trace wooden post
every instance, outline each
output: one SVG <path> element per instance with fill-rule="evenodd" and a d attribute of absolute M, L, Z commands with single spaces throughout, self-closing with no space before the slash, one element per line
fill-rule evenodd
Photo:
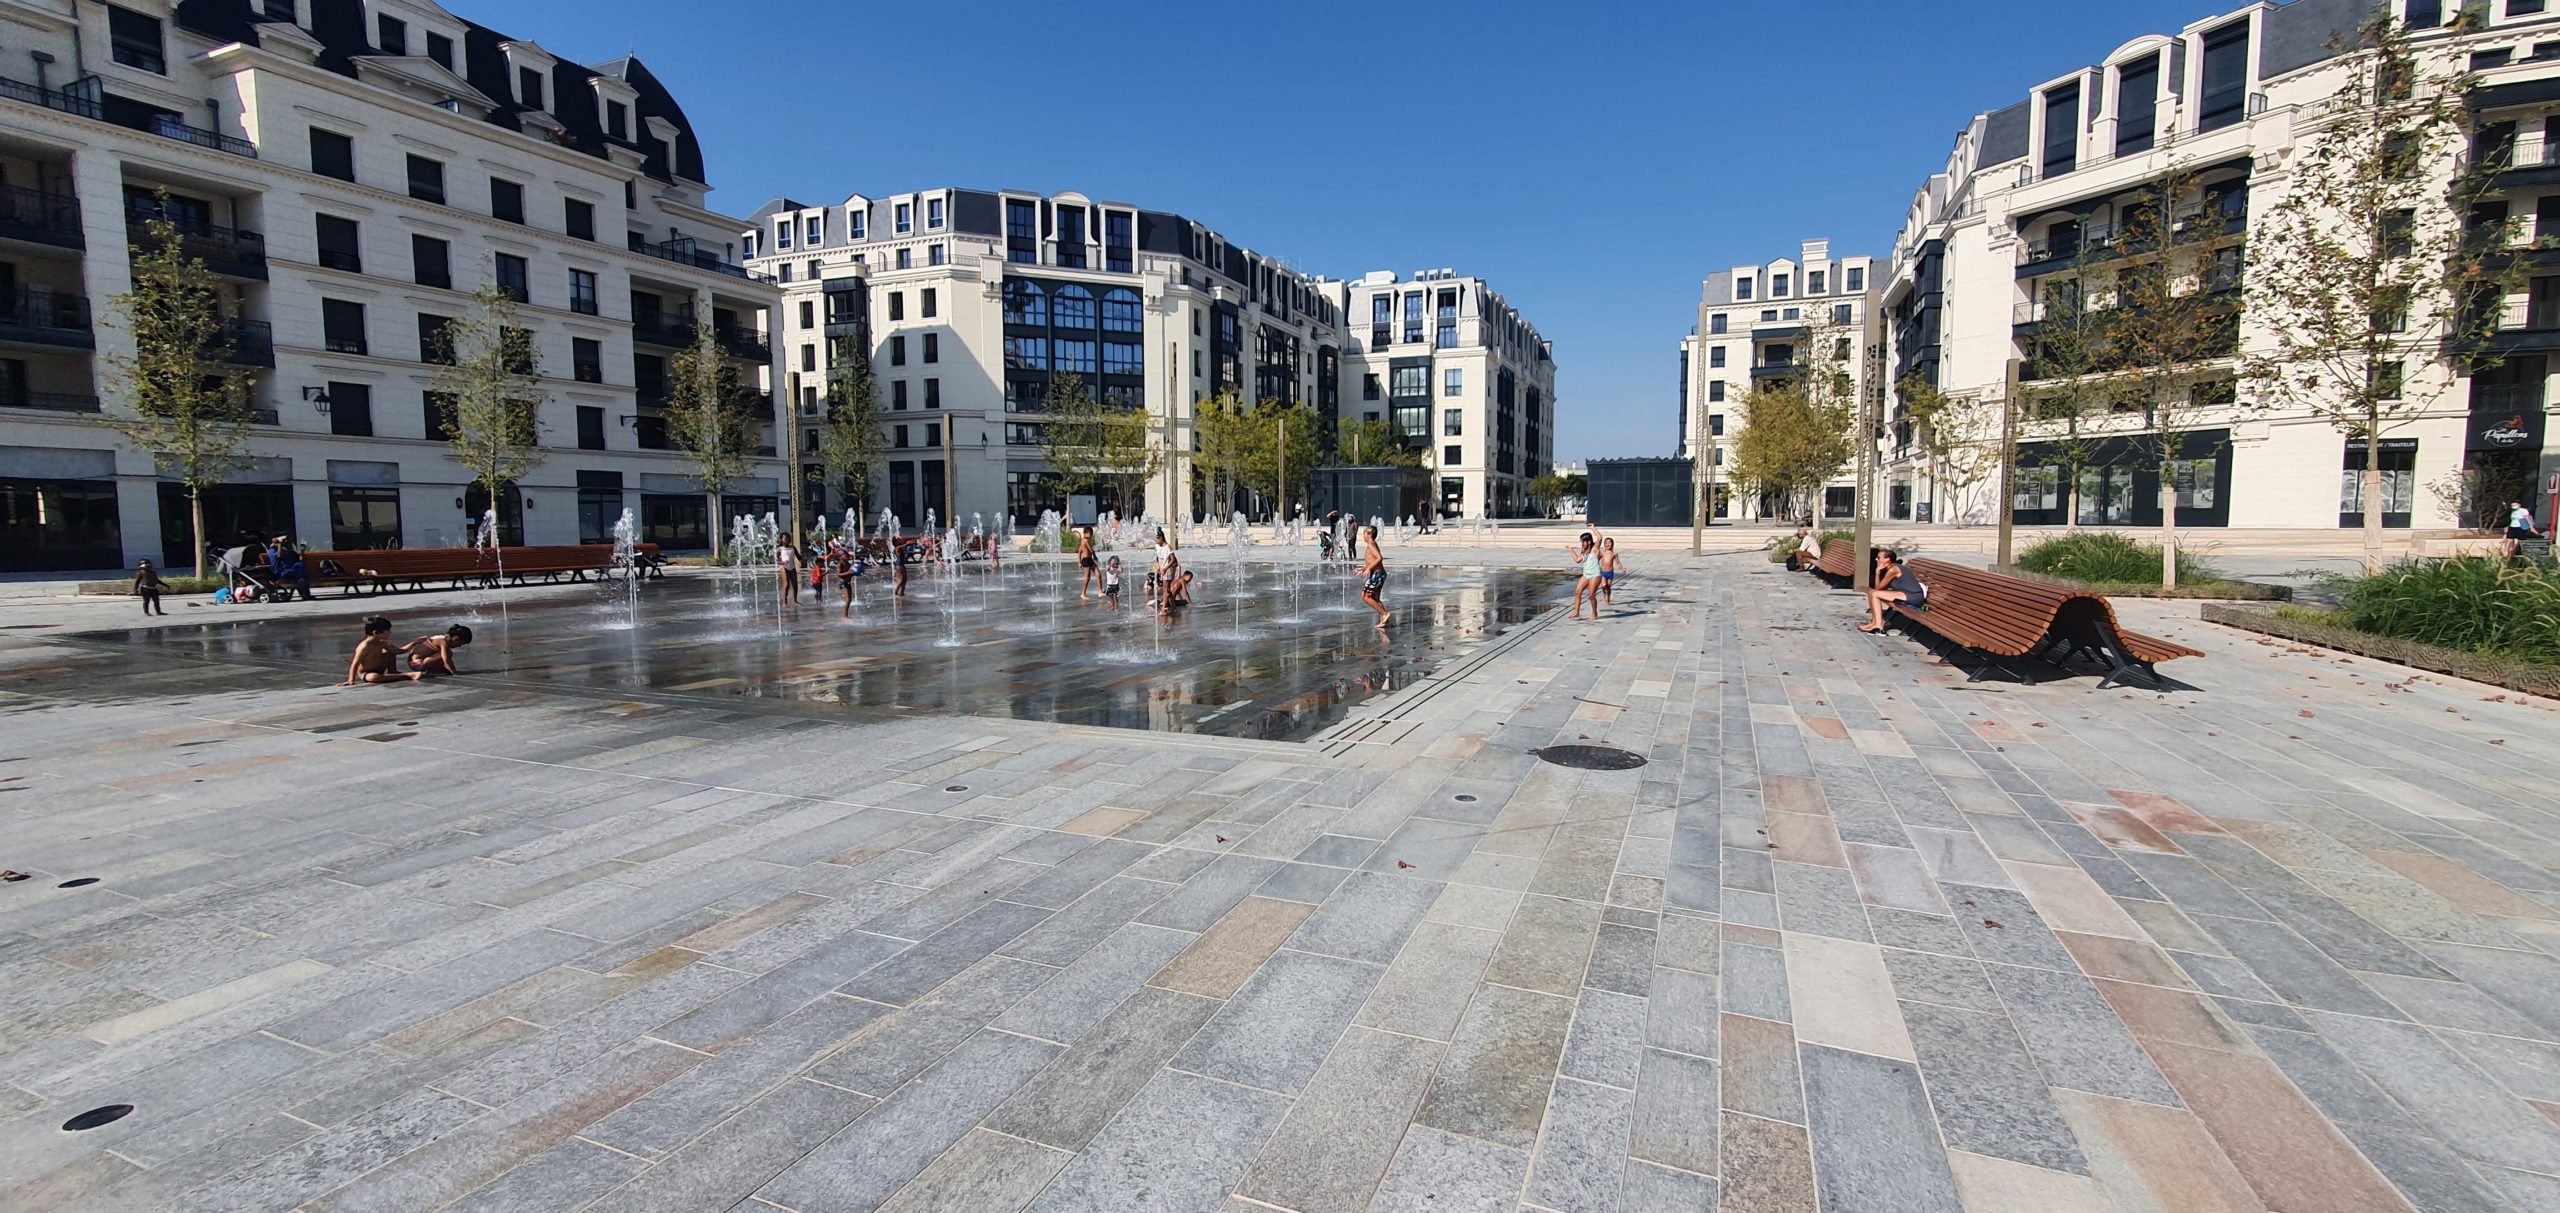
<path fill-rule="evenodd" d="M 1994 568 L 2005 571 L 2011 566 L 2013 554 L 2014 496 L 2016 465 L 2016 415 L 2019 402 L 2021 362 L 2013 356 L 2007 363 L 2001 409 L 1999 481 L 1997 508 L 1997 548 Z"/>

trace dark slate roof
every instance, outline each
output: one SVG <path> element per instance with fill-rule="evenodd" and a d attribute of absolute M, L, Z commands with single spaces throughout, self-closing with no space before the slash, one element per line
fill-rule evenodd
<path fill-rule="evenodd" d="M 552 108 L 545 111 L 567 129 L 567 142 L 579 151 L 604 159 L 610 146 L 626 146 L 647 156 L 646 173 L 655 178 L 707 181 L 700 144 L 686 115 L 663 85 L 638 59 L 626 55 L 594 68 L 558 61 L 545 86 Z M 528 108 L 517 103 L 514 76 L 500 47 L 510 36 L 465 20 L 457 74 L 499 104 L 487 121 L 513 131 Z M 310 12 L 309 33 L 323 45 L 319 66 L 353 78 L 356 58 L 377 55 L 361 0 L 305 0 Z M 182 0 L 175 12 L 179 27 L 221 41 L 259 45 L 258 27 L 268 21 L 253 0 Z M 621 80 L 637 92 L 627 139 L 606 136 L 595 104 L 561 104 L 562 97 L 591 98 L 593 80 L 600 76 Z M 673 124 L 678 133 L 672 149 L 650 139 L 643 122 L 652 116 Z"/>

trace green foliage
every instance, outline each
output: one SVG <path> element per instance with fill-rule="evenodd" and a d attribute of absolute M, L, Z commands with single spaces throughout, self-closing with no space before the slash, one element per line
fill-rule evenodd
<path fill-rule="evenodd" d="M 1076 374 L 1062 373 L 1053 377 L 1042 401 L 1041 450 L 1057 476 L 1059 490 L 1070 496 L 1116 489 L 1122 502 L 1131 501 L 1144 482 L 1163 466 L 1163 448 L 1151 440 L 1148 415 L 1142 410 L 1120 408 L 1094 398 Z"/>
<path fill-rule="evenodd" d="M 1750 391 L 1744 396 L 1745 422 L 1733 441 L 1732 478 L 1755 492 L 1779 494 L 1797 516 L 1809 515 L 1813 496 L 1846 466 L 1852 454 L 1853 402 L 1849 391 L 1827 391 L 1811 381 L 1826 377 L 1818 371 Z"/>
<path fill-rule="evenodd" d="M 2458 557 L 2449 559 L 2401 562 L 2376 573 L 2341 581 L 2342 610 L 2358 630 L 2383 636 L 2524 660 L 2551 662 L 2560 652 L 2560 574 L 2492 557 Z"/>
<path fill-rule="evenodd" d="M 832 368 L 827 387 L 826 412 L 818 428 L 817 457 L 828 480 L 847 485 L 847 502 L 867 502 L 872 472 L 887 449 L 876 379 L 867 354 L 855 350 L 850 358 Z"/>
<path fill-rule="evenodd" d="M 1352 466 L 1376 466 L 1419 467 L 1423 462 L 1421 452 L 1408 448 L 1391 423 L 1378 419 L 1374 421 L 1344 422 L 1338 425 L 1334 441 L 1335 457 L 1342 464 Z"/>
<path fill-rule="evenodd" d="M 516 325 L 516 304 L 507 293 L 492 284 L 476 292 L 469 315 L 446 325 L 437 339 L 442 364 L 431 385 L 453 456 L 496 501 L 507 484 L 515 482 L 543 460 L 537 414 L 546 395 L 540 384 L 538 358 L 529 330 Z"/>
<path fill-rule="evenodd" d="M 1830 530 L 1816 533 L 1808 537 L 1805 545 L 1800 545 L 1792 533 L 1776 541 L 1768 559 L 1773 563 L 1783 563 L 1802 546 L 1808 546 L 1816 557 L 1833 540 L 1855 543 L 1855 533 L 1850 530 Z"/>
<path fill-rule="evenodd" d="M 134 343 L 131 354 L 111 353 L 105 358 L 111 395 L 120 397 L 124 409 L 109 411 L 110 425 L 188 490 L 193 518 L 197 576 L 204 575 L 202 490 L 221 483 L 243 463 L 252 417 L 252 377 L 228 365 L 232 351 L 224 338 L 220 283 L 199 259 L 186 256 L 178 227 L 164 217 L 146 222 L 143 243 L 132 249 L 132 290 L 110 300 L 111 313 L 127 327 Z M 165 190 L 159 196 L 164 210 L 168 200 Z"/>
<path fill-rule="evenodd" d="M 2162 585 L 2163 551 L 2158 545 L 2141 542 L 2113 531 L 2083 531 L 2038 542 L 2018 556 L 2014 564 L 2026 572 L 2090 584 L 2111 583 L 2155 586 Z M 2208 563 L 2182 551 L 2178 554 L 2180 583 L 2215 581 L 2216 577 Z"/>

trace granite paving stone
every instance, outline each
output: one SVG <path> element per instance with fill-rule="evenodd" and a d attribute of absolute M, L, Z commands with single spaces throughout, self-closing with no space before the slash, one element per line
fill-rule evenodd
<path fill-rule="evenodd" d="M 2094 693 L 2087 673 L 1975 685 L 1906 638 L 1850 632 L 1846 594 L 1735 551 L 1692 559 L 1643 537 L 1616 616 L 1577 626 L 1533 592 L 1484 640 L 1448 630 L 1471 609 L 1439 590 L 1549 563 L 1508 527 L 1497 548 L 1438 533 L 1406 546 L 1414 613 L 1380 639 L 1330 575 L 1251 570 L 1252 591 L 1163 636 L 1174 666 L 1124 661 L 1155 642 L 1145 616 L 1046 612 L 989 592 L 982 613 L 773 617 L 783 643 L 719 648 L 594 633 L 588 587 L 510 589 L 513 625 L 474 675 L 427 686 L 328 688 L 347 609 L 324 602 L 73 635 L 107 604 L 9 597 L 0 634 L 0 835 L 26 880 L 0 890 L 0 1204 L 80 1210 L 986 1210 L 1938 1213 L 2516 1213 L 2560 1204 L 2560 827 L 2548 786 L 2560 719 L 2492 691 L 2203 624 L 2189 603 L 2116 599 L 2127 626 L 2206 650 L 2173 670 L 2191 689 Z M 1245 735 L 1305 677 L 1378 654 L 1385 688 L 1279 739 Z M 643 624 L 695 630 L 711 579 L 683 569 L 643 590 Z M 1620 746 L 1648 759 L 1639 771 L 1574 772 L 1528 753 L 1559 741 Z M 1144 701 L 1147 710 L 1065 724 L 1014 717 Z M 976 562 L 922 578 L 930 596 L 988 575 Z M 134 1114 L 77 1134 L 63 1120 L 120 1101 Z M 1328 638 L 1319 659 L 1263 661 L 1296 636 Z M 427 594 L 402 612 L 476 609 L 471 596 Z M 1292 629 L 1253 630 L 1278 601 L 1304 612 Z M 1214 543 L 1198 553 L 1215 596 L 1230 576 Z"/>
<path fill-rule="evenodd" d="M 1357 1213 L 1368 1206 L 1440 1057 L 1441 1047 L 1428 1041 L 1355 1027 L 1342 1039 L 1292 1105 L 1283 1122 L 1252 1163 L 1236 1191 L 1255 1199 L 1305 1213 Z M 1622 1146 L 1608 1153 L 1607 1159 L 1623 1160 Z"/>

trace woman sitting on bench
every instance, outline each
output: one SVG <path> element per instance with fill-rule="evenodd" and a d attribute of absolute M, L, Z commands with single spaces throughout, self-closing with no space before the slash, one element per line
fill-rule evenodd
<path fill-rule="evenodd" d="M 1877 552 L 1873 587 L 1865 591 L 1870 609 L 1870 622 L 1858 625 L 1859 632 L 1880 633 L 1886 628 L 1883 613 L 1887 603 L 1899 604 L 1906 609 L 1925 608 L 1926 586 L 1900 562 L 1897 553 L 1888 548 Z"/>

